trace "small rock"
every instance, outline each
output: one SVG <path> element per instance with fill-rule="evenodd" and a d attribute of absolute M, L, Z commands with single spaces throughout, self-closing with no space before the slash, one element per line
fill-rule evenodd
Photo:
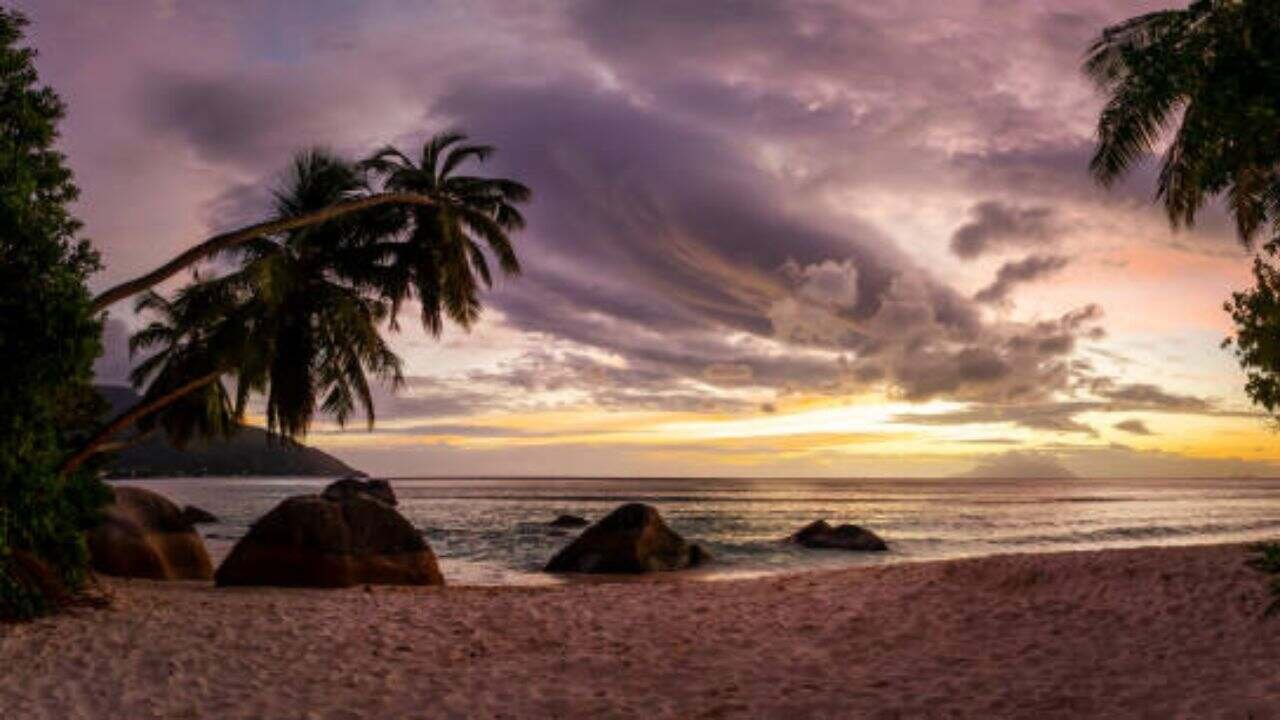
<path fill-rule="evenodd" d="M 874 533 L 858 526 L 847 524 L 833 527 L 823 519 L 806 526 L 788 538 L 787 540 L 808 548 L 837 549 L 856 551 L 886 551 L 887 546 L 881 538 Z"/>
<path fill-rule="evenodd" d="M 330 484 L 322 492 L 322 497 L 328 500 L 341 502 L 357 495 L 369 497 L 394 507 L 399 503 L 388 481 L 380 479 L 362 480 L 355 477 L 345 477 Z"/>
<path fill-rule="evenodd" d="M 211 513 L 201 508 L 191 505 L 185 505 L 182 510 L 182 518 L 189 524 L 193 525 L 206 524 L 210 524 L 219 522 L 218 518 Z"/>
<path fill-rule="evenodd" d="M 551 527 L 560 528 L 570 528 L 585 527 L 591 523 L 585 518 L 580 516 L 569 514 L 561 514 L 547 525 Z"/>

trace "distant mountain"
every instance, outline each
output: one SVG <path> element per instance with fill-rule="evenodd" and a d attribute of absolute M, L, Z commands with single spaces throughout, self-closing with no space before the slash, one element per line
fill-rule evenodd
<path fill-rule="evenodd" d="M 193 441 L 187 448 L 180 450 L 174 447 L 160 434 L 139 444 L 116 453 L 107 469 L 108 477 L 259 476 L 336 476 L 358 474 L 356 470 L 334 457 L 317 449 L 303 446 L 291 447 L 268 443 L 266 431 L 246 425 L 229 440 L 209 442 Z M 104 385 L 97 388 L 111 405 L 113 415 L 133 405 L 140 397 L 129 387 Z"/>
<path fill-rule="evenodd" d="M 1067 479 L 1078 479 L 1077 475 L 1062 465 L 1053 456 L 1033 451 L 1007 451 L 978 461 L 975 467 L 968 472 L 953 476 L 959 478 L 986 479 L 1030 479 L 1034 480 Z"/>

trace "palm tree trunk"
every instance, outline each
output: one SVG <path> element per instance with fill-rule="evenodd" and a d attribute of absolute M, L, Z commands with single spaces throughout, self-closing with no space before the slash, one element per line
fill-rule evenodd
<path fill-rule="evenodd" d="M 148 440 L 156 435 L 160 428 L 155 427 L 145 432 L 141 432 L 123 440 L 105 443 L 98 447 L 97 453 L 113 453 L 122 451 L 138 445 Z"/>
<path fill-rule="evenodd" d="M 79 468 L 85 461 L 94 455 L 107 450 L 112 436 L 146 416 L 164 408 L 194 391 L 217 380 L 224 372 L 220 370 L 192 380 L 157 398 L 141 401 L 103 427 L 76 452 L 65 459 L 58 469 L 58 474 L 63 477 Z"/>
<path fill-rule="evenodd" d="M 214 236 L 187 250 L 155 270 L 106 290 L 92 300 L 92 311 L 96 313 L 123 299 L 156 285 L 186 268 L 223 250 L 262 236 L 283 232 L 324 222 L 349 213 L 387 204 L 418 205 L 434 205 L 434 201 L 427 196 L 415 193 L 387 192 L 335 204 L 315 212 L 294 217 L 263 222 Z"/>

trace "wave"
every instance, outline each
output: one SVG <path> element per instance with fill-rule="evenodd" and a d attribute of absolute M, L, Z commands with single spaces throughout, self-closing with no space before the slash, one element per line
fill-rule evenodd
<path fill-rule="evenodd" d="M 1033 535 L 993 540 L 995 544 L 1025 545 L 1046 544 L 1070 544 L 1126 540 L 1138 540 L 1207 535 L 1226 535 L 1273 530 L 1280 532 L 1280 520 L 1262 520 L 1242 523 L 1210 523 L 1180 526 L 1154 525 L 1129 526 L 1049 535 Z"/>
<path fill-rule="evenodd" d="M 1173 499 L 1159 496 L 1123 497 L 1085 496 L 1056 498 L 1031 495 L 1019 498 L 975 498 L 964 492 L 925 495 L 917 494 L 863 496 L 841 495 L 814 496 L 810 495 L 766 495 L 744 496 L 740 493 L 729 494 L 657 494 L 636 490 L 606 494 L 555 494 L 547 493 L 503 494 L 456 493 L 442 494 L 399 491 L 400 500 L 409 502 L 448 501 L 528 502 L 547 503 L 618 503 L 637 502 L 679 504 L 705 503 L 744 504 L 860 504 L 961 502 L 970 505 L 1038 505 L 1068 503 L 1138 503 Z M 1277 499 L 1275 494 L 1242 499 Z M 1180 499 L 1194 500 L 1199 498 L 1193 496 Z"/>

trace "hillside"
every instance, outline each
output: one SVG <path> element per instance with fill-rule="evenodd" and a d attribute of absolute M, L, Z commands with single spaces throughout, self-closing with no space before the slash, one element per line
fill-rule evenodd
<path fill-rule="evenodd" d="M 230 440 L 205 443 L 197 441 L 182 450 L 173 447 L 160 435 L 116 454 L 107 471 L 109 477 L 248 476 L 335 476 L 359 473 L 338 459 L 317 449 L 303 446 L 289 447 L 267 443 L 267 433 L 259 428 L 246 426 Z M 99 390 L 112 406 L 112 415 L 135 403 L 139 396 L 130 388 L 119 386 L 100 386 Z"/>

